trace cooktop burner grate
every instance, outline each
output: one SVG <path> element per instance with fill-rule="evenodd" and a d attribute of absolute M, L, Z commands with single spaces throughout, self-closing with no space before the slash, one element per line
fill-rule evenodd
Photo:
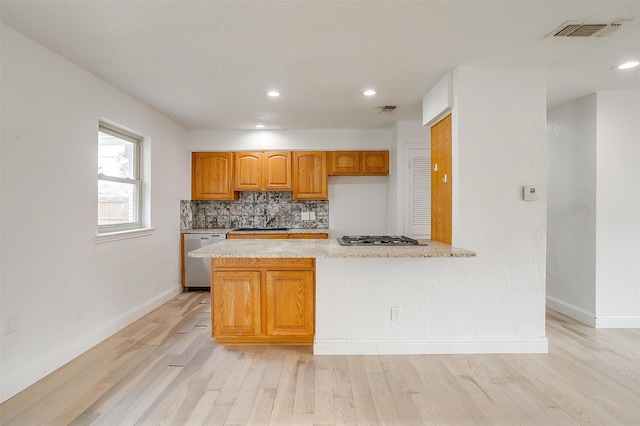
<path fill-rule="evenodd" d="M 339 244 L 345 246 L 411 246 L 420 244 L 417 240 L 403 236 L 370 236 L 344 236 L 337 239 Z"/>

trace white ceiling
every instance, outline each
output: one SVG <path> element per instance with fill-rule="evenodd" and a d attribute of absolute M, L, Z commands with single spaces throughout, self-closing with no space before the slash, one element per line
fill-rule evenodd
<path fill-rule="evenodd" d="M 357 1 L 94 1 L 1 1 L 1 21 L 191 129 L 249 129 L 258 121 L 272 128 L 305 129 L 338 128 L 377 128 L 402 120 L 421 120 L 421 98 L 446 72 L 459 66 L 544 66 L 548 75 L 548 108 L 597 91 L 640 90 L 640 69 L 616 71 L 611 67 L 628 59 L 640 59 L 640 1 Z M 545 37 L 565 21 L 606 22 L 630 19 L 620 30 L 606 38 L 554 39 Z M 378 108 L 385 105 L 399 105 L 395 114 L 380 114 Z M 362 90 L 372 87 L 379 93 L 372 98 L 363 97 Z M 269 98 L 264 94 L 271 89 L 281 90 L 281 98 Z"/>

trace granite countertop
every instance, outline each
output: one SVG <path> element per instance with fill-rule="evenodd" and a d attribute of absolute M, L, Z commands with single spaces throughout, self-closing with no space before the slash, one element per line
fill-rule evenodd
<path fill-rule="evenodd" d="M 320 234 L 329 233 L 329 229 L 321 229 L 313 228 L 315 229 L 292 228 L 285 230 L 272 230 L 250 231 L 238 231 L 237 228 L 230 228 L 206 229 L 200 228 L 202 229 L 192 229 L 182 230 L 181 233 L 195 233 L 218 234 L 227 234 L 231 233 L 236 234 L 307 234 Z"/>
<path fill-rule="evenodd" d="M 398 246 L 392 247 L 340 246 L 335 239 L 315 240 L 280 239 L 250 240 L 236 239 L 234 240 L 226 240 L 189 252 L 188 257 L 215 258 L 440 258 L 463 257 L 476 257 L 475 253 L 469 250 L 457 248 L 439 242 L 428 240 L 417 240 L 424 245 L 416 246 Z"/>

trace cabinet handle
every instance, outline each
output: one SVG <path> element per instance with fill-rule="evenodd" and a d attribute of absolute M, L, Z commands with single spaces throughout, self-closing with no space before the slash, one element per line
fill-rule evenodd
<path fill-rule="evenodd" d="M 438 165 L 436 162 L 433 168 L 433 169 L 436 173 L 438 170 Z"/>
<path fill-rule="evenodd" d="M 447 174 L 444 174 L 444 177 L 442 178 L 442 182 L 447 183 Z"/>

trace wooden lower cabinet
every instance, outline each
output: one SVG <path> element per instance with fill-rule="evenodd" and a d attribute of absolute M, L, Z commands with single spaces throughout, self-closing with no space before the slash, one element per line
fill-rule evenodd
<path fill-rule="evenodd" d="M 291 233 L 293 234 L 289 234 L 289 239 L 328 239 L 328 233 L 319 233 L 299 234 L 295 234 Z"/>
<path fill-rule="evenodd" d="M 211 295 L 212 317 L 212 333 L 216 343 L 285 344 L 306 344 L 313 343 L 315 328 L 315 259 L 237 259 L 213 258 L 212 263 L 212 282 Z"/>
<path fill-rule="evenodd" d="M 314 282 L 314 271 L 274 271 L 266 270 L 266 335 L 271 336 L 290 336 L 313 337 L 314 331 L 314 286 L 310 284 Z"/>
<path fill-rule="evenodd" d="M 227 235 L 227 239 L 328 239 L 328 233 L 312 233 L 298 234 L 294 233 L 288 234 L 283 233 L 277 234 L 260 233 L 256 234 L 233 234 L 231 233 Z"/>
<path fill-rule="evenodd" d="M 235 234 L 229 233 L 227 235 L 227 239 L 289 239 L 288 234 L 270 234 L 266 233 L 250 234 Z"/>
<path fill-rule="evenodd" d="M 216 321 L 213 322 L 213 336 L 257 336 L 261 334 L 262 327 L 260 311 L 261 307 L 260 293 L 260 271 L 217 271 L 213 276 L 213 287 L 217 293 L 216 297 L 212 297 L 212 312 L 215 312 Z"/>

